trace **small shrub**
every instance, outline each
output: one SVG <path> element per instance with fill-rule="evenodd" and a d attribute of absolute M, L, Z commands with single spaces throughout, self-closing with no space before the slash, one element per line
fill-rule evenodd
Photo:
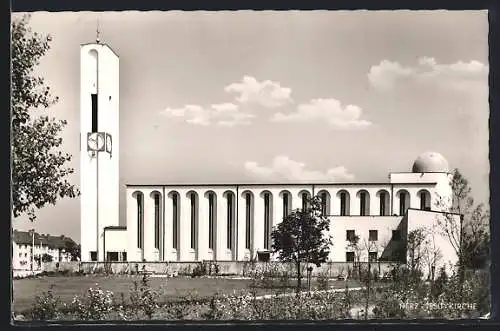
<path fill-rule="evenodd" d="M 318 274 L 317 279 L 317 286 L 319 290 L 328 290 L 329 288 L 329 277 L 328 272 L 322 272 Z"/>
<path fill-rule="evenodd" d="M 206 269 L 204 265 L 200 264 L 201 265 L 197 265 L 191 272 L 191 276 L 192 278 L 204 276 L 206 273 Z"/>
<path fill-rule="evenodd" d="M 82 297 L 76 296 L 71 303 L 71 310 L 75 313 L 77 318 L 81 320 L 105 320 L 113 310 L 113 293 L 110 291 L 103 291 L 97 283 L 95 288 L 89 288 L 87 291 L 86 296 Z"/>
<path fill-rule="evenodd" d="M 151 288 L 149 281 L 149 276 L 145 269 L 143 265 L 143 276 L 140 285 L 134 280 L 134 286 L 130 294 L 130 301 L 135 313 L 137 314 L 141 312 L 150 320 L 155 310 L 159 308 L 157 301 L 159 296 L 159 293 Z"/>
<path fill-rule="evenodd" d="M 42 295 L 36 296 L 35 301 L 32 308 L 32 316 L 33 320 L 40 320 L 40 321 L 56 319 L 59 315 L 58 309 L 61 303 L 59 297 L 54 296 L 53 292 L 49 290 L 49 291 L 43 293 Z"/>

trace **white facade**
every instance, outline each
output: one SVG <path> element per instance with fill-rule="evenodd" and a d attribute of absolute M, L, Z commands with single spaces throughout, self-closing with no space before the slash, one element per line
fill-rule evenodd
<path fill-rule="evenodd" d="M 395 241 L 404 241 L 409 230 L 431 226 L 449 210 L 451 198 L 450 176 L 447 161 L 437 153 L 425 153 L 418 157 L 411 172 L 391 173 L 387 183 L 261 184 L 126 185 L 126 227 L 120 227 L 118 214 L 119 172 L 118 152 L 119 148 L 119 58 L 108 46 L 101 44 L 89 44 L 81 46 L 81 223 L 82 261 L 94 260 L 147 261 L 241 261 L 253 258 L 260 252 L 271 250 L 271 230 L 283 219 L 285 207 L 288 212 L 302 207 L 303 202 L 316 194 L 324 199 L 324 213 L 331 220 L 330 233 L 333 239 L 330 260 L 344 262 L 351 256 L 347 238 L 348 231 L 360 236 L 360 243 L 367 243 L 363 260 L 370 256 L 380 258 Z M 113 153 L 92 153 L 87 150 L 87 134 L 92 131 L 111 133 L 113 140 Z M 435 240 L 450 261 L 456 261 L 447 238 L 441 236 Z M 97 94 L 98 128 L 95 127 L 95 106 L 91 102 L 91 94 Z M 460 218 L 453 216 L 454 221 Z"/>
<path fill-rule="evenodd" d="M 37 270 L 41 269 L 40 258 L 46 254 L 50 256 L 53 262 L 64 262 L 71 261 L 72 257 L 70 253 L 62 249 L 44 244 L 35 242 L 34 249 L 31 243 L 17 243 L 14 239 L 12 242 L 12 266 L 13 270 Z M 32 262 L 33 264 L 33 269 L 32 268 Z"/>
<path fill-rule="evenodd" d="M 108 45 L 95 43 L 82 45 L 80 50 L 81 62 L 81 120 L 80 159 L 81 181 L 81 261 L 88 261 L 93 259 L 104 260 L 104 228 L 108 226 L 119 226 L 119 80 L 119 58 Z M 88 152 L 87 134 L 91 132 L 100 132 L 111 135 L 112 152 Z M 94 101 L 92 95 L 96 95 Z"/>
<path fill-rule="evenodd" d="M 246 260 L 256 256 L 257 251 L 265 251 L 271 248 L 270 234 L 273 227 L 283 219 L 284 193 L 288 194 L 288 209 L 301 209 L 304 198 L 316 195 L 326 198 L 325 211 L 331 221 L 330 231 L 333 241 L 330 257 L 331 261 L 345 262 L 348 243 L 346 235 L 348 230 L 353 230 L 360 238 L 360 244 L 366 243 L 366 255 L 362 260 L 368 259 L 368 251 L 377 252 L 379 258 L 393 235 L 393 230 L 400 231 L 402 237 L 409 231 L 433 223 L 428 219 L 434 219 L 448 210 L 441 202 L 450 198 L 449 180 L 451 175 L 444 173 L 399 173 L 390 175 L 391 180 L 387 183 L 319 184 L 197 185 L 165 185 L 151 186 L 127 185 L 127 248 L 129 260 L 138 261 L 159 261 Z M 209 193 L 214 195 L 212 230 L 210 235 L 210 204 Z M 377 240 L 369 240 L 370 230 L 375 231 Z M 214 237 L 214 244 L 209 248 L 209 237 Z M 448 244 L 445 237 L 439 244 L 444 247 Z M 247 192 L 252 197 L 249 204 L 246 200 Z M 227 195 L 233 195 L 233 207 Z M 267 208 L 264 194 L 269 194 Z M 155 195 L 160 205 L 155 208 Z M 234 221 L 230 222 L 231 209 Z M 192 204 L 192 193 L 196 198 Z M 233 225 L 228 229 L 228 222 Z M 268 236 L 266 247 L 265 236 Z M 228 235 L 233 239 L 229 242 Z"/>

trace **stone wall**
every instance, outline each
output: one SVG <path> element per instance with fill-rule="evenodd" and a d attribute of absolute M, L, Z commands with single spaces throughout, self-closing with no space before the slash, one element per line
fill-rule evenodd
<path fill-rule="evenodd" d="M 98 273 L 129 274 L 133 274 L 145 270 L 154 274 L 173 275 L 191 275 L 196 268 L 204 268 L 207 274 L 215 275 L 230 275 L 246 277 L 267 274 L 271 276 L 279 276 L 286 272 L 293 278 L 296 273 L 295 265 L 291 263 L 269 262 L 228 261 L 180 262 L 145 262 L 141 263 L 131 262 L 78 262 L 51 262 L 43 263 L 42 270 L 46 272 L 63 272 L 91 274 Z M 323 264 L 318 268 L 314 266 L 312 272 L 313 277 L 320 275 L 336 278 L 340 276 L 348 276 L 353 269 L 353 263 L 341 262 L 332 262 Z M 372 273 L 377 271 L 382 275 L 388 272 L 394 264 L 384 262 L 371 264 Z M 367 268 L 367 263 L 361 263 L 362 268 Z"/>

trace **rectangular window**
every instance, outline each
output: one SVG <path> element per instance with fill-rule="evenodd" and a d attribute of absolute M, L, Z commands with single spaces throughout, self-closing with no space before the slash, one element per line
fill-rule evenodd
<path fill-rule="evenodd" d="M 97 94 L 91 94 L 91 98 L 92 118 L 92 132 L 98 132 L 98 101 Z"/>
<path fill-rule="evenodd" d="M 122 252 L 122 261 L 125 262 L 127 261 L 127 252 Z"/>
<path fill-rule="evenodd" d="M 386 194 L 385 192 L 381 192 L 380 195 L 380 216 L 385 216 L 386 214 L 386 208 L 385 204 L 386 198 Z"/>
<path fill-rule="evenodd" d="M 178 249 L 178 222 L 179 218 L 178 209 L 178 195 L 174 194 L 172 198 L 173 200 L 173 247 L 174 249 Z"/>
<path fill-rule="evenodd" d="M 227 247 L 228 249 L 232 249 L 232 239 L 233 233 L 232 235 L 233 219 L 233 203 L 232 194 L 228 194 L 227 199 Z"/>
<path fill-rule="evenodd" d="M 91 251 L 90 254 L 91 261 L 97 261 L 97 252 L 95 251 Z"/>
<path fill-rule="evenodd" d="M 196 197 L 194 193 L 192 193 L 191 196 L 191 230 L 190 247 L 193 249 L 197 248 L 196 247 Z"/>
<path fill-rule="evenodd" d="M 355 236 L 355 230 L 347 230 L 346 233 L 346 239 L 347 241 L 351 241 L 354 240 Z"/>
<path fill-rule="evenodd" d="M 369 230 L 369 241 L 378 241 L 378 231 L 376 230 Z"/>
<path fill-rule="evenodd" d="M 269 249 L 269 235 L 270 215 L 270 195 L 269 193 L 265 193 L 264 198 L 264 249 Z"/>
<path fill-rule="evenodd" d="M 342 216 L 346 216 L 346 193 L 344 192 L 340 194 L 340 215 Z"/>
<path fill-rule="evenodd" d="M 346 252 L 346 262 L 354 262 L 355 260 L 355 253 L 353 252 Z"/>
<path fill-rule="evenodd" d="M 376 252 L 369 252 L 369 262 L 377 262 L 378 258 L 378 253 Z"/>
<path fill-rule="evenodd" d="M 365 192 L 361 192 L 360 195 L 360 216 L 366 216 L 366 194 Z"/>
<path fill-rule="evenodd" d="M 392 230 L 392 240 L 397 241 L 401 240 L 401 231 L 399 230 Z"/>
<path fill-rule="evenodd" d="M 212 249 L 213 249 L 213 244 L 214 224 L 214 195 L 215 194 L 211 193 L 209 195 L 209 248 Z"/>
<path fill-rule="evenodd" d="M 251 248 L 251 241 L 250 243 L 251 238 L 250 233 L 251 235 L 251 219 L 252 215 L 251 204 L 251 194 L 247 192 L 246 197 L 246 231 L 245 246 L 246 250 Z"/>
<path fill-rule="evenodd" d="M 107 252 L 107 261 L 119 261 L 118 256 L 118 252 Z"/>
<path fill-rule="evenodd" d="M 155 248 L 158 249 L 160 248 L 160 203 L 160 199 L 158 194 L 156 194 L 154 199 L 155 207 Z"/>

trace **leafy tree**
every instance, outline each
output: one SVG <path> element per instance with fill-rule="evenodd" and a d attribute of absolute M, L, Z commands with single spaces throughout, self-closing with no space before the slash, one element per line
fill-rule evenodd
<path fill-rule="evenodd" d="M 446 285 L 448 282 L 448 275 L 447 275 L 445 267 L 441 267 L 439 273 L 439 274 L 435 282 L 433 282 L 431 289 L 431 293 L 434 298 L 436 298 L 440 295 L 445 291 Z"/>
<path fill-rule="evenodd" d="M 425 228 L 418 228 L 408 233 L 407 244 L 407 250 L 408 254 L 407 265 L 411 273 L 418 273 L 421 271 L 422 265 L 426 251 L 425 250 L 425 246 L 427 234 Z"/>
<path fill-rule="evenodd" d="M 81 248 L 80 244 L 76 244 L 75 242 L 71 240 L 67 240 L 66 242 L 65 240 L 65 251 L 71 254 L 71 260 L 73 261 L 77 261 L 80 256 L 81 252 Z"/>
<path fill-rule="evenodd" d="M 321 199 L 318 197 L 313 197 L 307 204 L 306 208 L 293 211 L 282 220 L 274 229 L 271 234 L 273 252 L 278 254 L 277 257 L 281 262 L 292 262 L 296 265 L 297 279 L 297 293 L 301 291 L 302 269 L 312 263 L 319 267 L 321 263 L 326 262 L 330 251 L 330 247 L 332 243 L 330 235 L 328 235 L 329 229 L 329 221 L 322 213 Z"/>
<path fill-rule="evenodd" d="M 438 205 L 442 206 L 451 204 L 451 212 L 462 215 L 461 219 L 458 225 L 453 215 L 448 215 L 441 220 L 440 225 L 441 231 L 449 240 L 459 259 L 458 265 L 462 268 L 471 268 L 475 269 L 484 267 L 489 259 L 490 244 L 489 239 L 489 214 L 482 203 L 474 206 L 474 200 L 471 194 L 471 188 L 467 179 L 462 175 L 458 169 L 454 169 L 450 183 L 452 190 L 452 195 L 451 200 L 443 197 L 438 197 Z M 461 273 L 463 278 L 463 269 Z"/>
<path fill-rule="evenodd" d="M 53 260 L 53 259 L 52 255 L 45 253 L 42 256 L 42 262 L 52 262 Z"/>
<path fill-rule="evenodd" d="M 41 59 L 49 49 L 50 36 L 42 36 L 35 32 L 28 26 L 29 15 L 13 21 L 11 33 L 12 41 L 11 45 L 12 69 L 11 81 L 12 127 L 12 182 L 13 216 L 17 217 L 26 213 L 31 221 L 36 220 L 35 211 L 49 204 L 55 204 L 58 198 L 71 197 L 76 197 L 79 193 L 75 186 L 69 183 L 66 178 L 75 170 L 64 165 L 71 160 L 72 156 L 61 151 L 62 139 L 59 134 L 67 122 L 43 115 L 43 111 L 56 103 L 59 99 L 51 95 L 49 87 L 45 85 L 44 79 L 35 75 L 35 69 Z"/>

